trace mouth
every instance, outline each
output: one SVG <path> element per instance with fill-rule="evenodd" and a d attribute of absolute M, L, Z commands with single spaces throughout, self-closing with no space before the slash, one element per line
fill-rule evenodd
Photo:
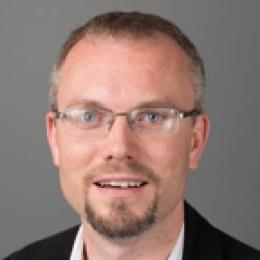
<path fill-rule="evenodd" d="M 134 180 L 128 179 L 130 180 L 122 179 L 123 180 L 117 179 L 112 179 L 110 180 L 103 180 L 95 181 L 94 183 L 98 188 L 102 188 L 119 189 L 125 189 L 123 190 L 130 189 L 136 189 L 141 188 L 148 184 L 148 182 L 140 180 Z"/>
<path fill-rule="evenodd" d="M 91 182 L 94 189 L 91 191 L 95 192 L 95 198 L 99 197 L 103 200 L 108 200 L 118 198 L 123 199 L 121 198 L 128 199 L 137 199 L 141 195 L 147 194 L 150 190 L 152 186 L 150 182 L 149 178 L 140 175 L 121 172 L 122 173 L 117 173 L 101 175 L 94 177 Z"/>

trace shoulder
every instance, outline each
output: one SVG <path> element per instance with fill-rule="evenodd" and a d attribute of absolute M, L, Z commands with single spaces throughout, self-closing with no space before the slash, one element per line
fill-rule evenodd
<path fill-rule="evenodd" d="M 205 259 L 228 260 L 260 260 L 260 251 L 249 246 L 234 238 L 222 231 L 216 228 L 212 225 L 203 217 L 192 207 L 186 202 L 185 205 L 185 231 L 184 254 L 184 260 L 197 259 L 195 260 Z"/>
<path fill-rule="evenodd" d="M 223 247 L 223 253 L 224 259 L 245 260 L 243 259 L 254 260 L 260 260 L 260 251 L 259 251 L 248 245 L 238 240 L 219 230 L 215 230 L 217 231 L 219 236 Z"/>
<path fill-rule="evenodd" d="M 28 245 L 20 250 L 15 252 L 4 259 L 5 260 L 21 260 L 25 259 L 27 260 L 31 260 L 38 259 L 36 260 L 51 259 L 64 259 L 68 258 L 71 252 L 73 245 L 79 226 L 76 226 L 61 232 Z"/>

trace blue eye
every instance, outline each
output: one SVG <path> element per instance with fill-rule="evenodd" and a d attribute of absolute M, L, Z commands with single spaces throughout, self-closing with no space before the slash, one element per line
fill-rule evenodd
<path fill-rule="evenodd" d="M 94 112 L 88 112 L 86 111 L 82 116 L 83 121 L 86 123 L 91 123 L 95 122 L 96 118 L 97 118 L 97 114 Z"/>
<path fill-rule="evenodd" d="M 152 123 L 156 123 L 160 121 L 161 117 L 161 115 L 155 112 L 148 112 L 146 116 L 148 121 Z"/>
<path fill-rule="evenodd" d="M 163 123 L 163 122 L 166 118 L 166 115 L 160 111 L 149 110 L 145 111 L 145 110 L 143 111 L 139 111 L 136 115 L 136 116 L 135 120 L 137 124 L 145 126 L 159 125 Z"/>

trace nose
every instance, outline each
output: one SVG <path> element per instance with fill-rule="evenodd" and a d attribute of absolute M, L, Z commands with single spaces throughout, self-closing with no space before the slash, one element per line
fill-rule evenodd
<path fill-rule="evenodd" d="M 125 116 L 120 116 L 115 119 L 106 137 L 103 147 L 104 148 L 103 152 L 103 156 L 105 161 L 120 160 L 133 160 L 135 156 L 136 146 L 136 139 L 132 130 Z"/>

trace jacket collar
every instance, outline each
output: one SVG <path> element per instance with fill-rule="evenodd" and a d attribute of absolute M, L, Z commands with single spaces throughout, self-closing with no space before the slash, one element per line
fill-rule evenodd
<path fill-rule="evenodd" d="M 200 260 L 218 260 L 222 259 L 222 253 L 220 240 L 218 234 L 213 226 L 206 221 L 198 212 L 185 201 L 184 211 L 185 221 L 184 246 L 183 256 L 183 260 L 195 260 L 193 259 Z"/>

